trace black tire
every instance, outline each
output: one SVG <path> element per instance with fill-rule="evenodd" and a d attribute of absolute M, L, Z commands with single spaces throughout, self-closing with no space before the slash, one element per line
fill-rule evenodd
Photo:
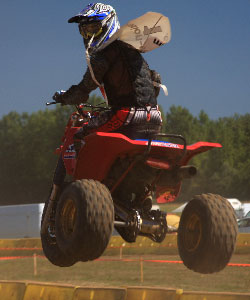
<path fill-rule="evenodd" d="M 238 229 L 235 213 L 230 203 L 224 198 L 218 195 L 210 194 L 203 194 L 196 196 L 187 204 L 182 213 L 178 230 L 178 247 L 180 256 L 185 266 L 193 271 L 205 274 L 217 272 L 225 268 L 231 257 L 235 248 Z"/>
<path fill-rule="evenodd" d="M 61 195 L 57 208 L 56 215 L 56 234 L 58 245 L 63 252 L 69 255 L 75 255 L 79 260 L 84 261 L 93 260 L 102 255 L 108 244 L 113 231 L 114 217 L 114 208 L 112 198 L 110 193 L 106 186 L 97 181 L 91 180 L 83 179 L 73 182 L 67 186 Z"/>
<path fill-rule="evenodd" d="M 58 246 L 55 234 L 53 233 L 52 232 L 50 227 L 48 227 L 45 234 L 41 232 L 41 240 L 43 251 L 48 260 L 53 264 L 57 266 L 64 267 L 68 267 L 74 265 L 77 261 L 75 257 L 67 255 L 63 252 L 62 251 Z M 43 211 L 41 223 L 42 224 L 44 219 L 45 213 L 48 206 L 49 198 L 45 203 L 45 205 Z M 55 220 L 55 215 L 54 218 Z"/>

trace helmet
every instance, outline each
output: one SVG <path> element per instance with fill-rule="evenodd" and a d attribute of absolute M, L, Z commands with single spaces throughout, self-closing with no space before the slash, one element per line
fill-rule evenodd
<path fill-rule="evenodd" d="M 76 15 L 68 20 L 69 23 L 79 23 L 79 30 L 84 39 L 85 45 L 89 43 L 87 42 L 94 36 L 92 41 L 90 47 L 92 51 L 97 51 L 103 48 L 108 45 L 109 40 L 120 27 L 120 25 L 115 11 L 113 7 L 109 5 L 107 5 L 100 3 L 91 3 L 85 8 Z"/>

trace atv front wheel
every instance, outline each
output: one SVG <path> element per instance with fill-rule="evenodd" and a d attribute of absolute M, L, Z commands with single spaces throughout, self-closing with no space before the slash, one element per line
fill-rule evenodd
<path fill-rule="evenodd" d="M 43 251 L 48 260 L 53 264 L 57 266 L 64 267 L 68 267 L 74 265 L 77 261 L 74 256 L 66 255 L 58 246 L 55 234 L 55 210 L 53 210 L 51 215 L 50 218 L 50 222 L 47 226 L 46 230 L 43 234 L 41 231 L 41 239 Z M 49 199 L 46 200 L 42 216 L 41 224 L 43 223 L 45 215 L 48 205 Z"/>
<path fill-rule="evenodd" d="M 225 268 L 233 253 L 236 242 L 238 228 L 234 211 L 230 203 L 224 198 L 218 195 L 210 194 L 203 194 L 196 196 L 187 204 L 182 213 L 178 230 L 178 247 L 180 256 L 185 266 L 193 271 L 205 274 L 217 272 Z"/>
<path fill-rule="evenodd" d="M 104 185 L 97 181 L 92 180 L 82 179 L 71 183 L 65 189 L 60 197 L 56 212 L 56 235 L 58 244 L 61 250 L 68 255 L 75 255 L 79 260 L 84 261 L 93 260 L 102 255 L 108 244 L 113 230 L 114 216 L 114 210 L 112 198 L 110 192 Z"/>

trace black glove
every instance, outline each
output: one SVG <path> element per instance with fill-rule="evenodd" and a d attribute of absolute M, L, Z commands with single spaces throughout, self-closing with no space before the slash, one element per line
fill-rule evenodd
<path fill-rule="evenodd" d="M 61 91 L 58 91 L 54 94 L 52 98 L 53 98 L 54 101 L 55 99 L 56 103 L 58 103 L 65 104 L 63 100 L 63 94 L 66 92 L 63 90 L 59 90 Z"/>

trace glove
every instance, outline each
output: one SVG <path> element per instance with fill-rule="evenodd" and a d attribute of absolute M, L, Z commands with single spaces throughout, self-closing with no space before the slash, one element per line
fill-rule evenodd
<path fill-rule="evenodd" d="M 63 90 L 59 90 L 61 91 L 57 91 L 53 96 L 52 99 L 56 101 L 56 103 L 59 103 L 64 104 L 63 98 L 63 94 L 66 92 Z"/>

